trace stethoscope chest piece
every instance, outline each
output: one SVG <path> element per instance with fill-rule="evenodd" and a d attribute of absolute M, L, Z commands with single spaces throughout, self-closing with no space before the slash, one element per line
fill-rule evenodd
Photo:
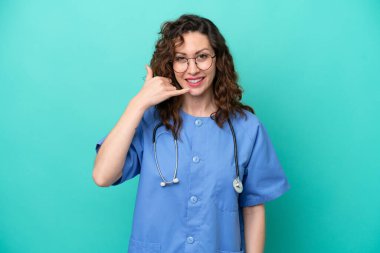
<path fill-rule="evenodd" d="M 233 181 L 233 186 L 235 190 L 237 193 L 241 193 L 243 190 L 243 185 L 239 178 L 240 177 L 236 177 Z"/>

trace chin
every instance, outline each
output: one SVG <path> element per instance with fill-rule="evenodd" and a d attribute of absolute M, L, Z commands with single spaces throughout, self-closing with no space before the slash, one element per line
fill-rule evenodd
<path fill-rule="evenodd" d="M 202 95 L 203 91 L 193 90 L 195 89 L 190 89 L 189 94 L 193 96 L 198 96 Z"/>

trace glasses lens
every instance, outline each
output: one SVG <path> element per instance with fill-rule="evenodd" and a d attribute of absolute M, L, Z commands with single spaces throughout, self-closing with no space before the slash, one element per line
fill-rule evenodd
<path fill-rule="evenodd" d="M 187 62 L 187 58 L 181 56 L 177 56 L 176 58 L 175 56 L 173 63 L 173 67 L 174 71 L 179 72 L 184 72 L 186 71 L 188 66 Z"/>
<path fill-rule="evenodd" d="M 206 70 L 210 68 L 212 63 L 212 59 L 213 59 L 210 55 L 206 54 L 201 54 L 196 57 L 196 63 L 198 68 L 202 70 Z"/>
<path fill-rule="evenodd" d="M 206 54 L 201 54 L 197 56 L 196 55 L 195 62 L 197 66 L 200 70 L 206 70 L 210 68 L 213 62 L 213 57 L 210 56 L 212 55 Z M 175 72 L 181 73 L 186 71 L 188 67 L 188 62 L 190 59 L 185 58 L 187 57 L 180 56 L 176 56 L 174 59 L 173 64 L 173 68 Z"/>

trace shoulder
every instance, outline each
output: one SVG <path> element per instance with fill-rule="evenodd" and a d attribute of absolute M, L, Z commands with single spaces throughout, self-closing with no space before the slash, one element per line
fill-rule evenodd
<path fill-rule="evenodd" d="M 260 125 L 260 121 L 257 115 L 247 110 L 243 109 L 244 114 L 242 116 L 240 113 L 236 113 L 235 117 L 233 117 L 233 120 L 237 123 L 235 124 L 241 125 L 247 127 L 256 127 Z"/>
<path fill-rule="evenodd" d="M 244 115 L 242 115 L 239 113 L 236 114 L 236 117 L 233 118 L 233 124 L 238 128 L 245 132 L 250 138 L 252 140 L 254 140 L 261 125 L 260 119 L 259 119 L 257 115 L 249 111 L 244 109 L 244 111 L 243 109 Z"/>
<path fill-rule="evenodd" d="M 152 125 L 153 124 L 158 122 L 159 120 L 159 115 L 157 110 L 155 106 L 152 106 L 145 110 L 145 111 L 143 115 L 142 122 L 148 126 Z"/>

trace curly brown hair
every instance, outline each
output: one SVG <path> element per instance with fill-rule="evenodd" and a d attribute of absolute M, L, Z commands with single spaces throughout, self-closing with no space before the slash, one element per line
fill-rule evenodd
<path fill-rule="evenodd" d="M 188 32 L 199 32 L 207 36 L 212 47 L 216 55 L 216 71 L 212 86 L 214 98 L 217 107 L 217 111 L 213 113 L 212 117 L 220 128 L 231 115 L 236 116 L 237 111 L 241 115 L 246 117 L 244 109 L 254 113 L 253 108 L 240 102 L 242 96 L 243 90 L 237 82 L 238 77 L 236 72 L 231 54 L 224 38 L 214 23 L 208 19 L 192 14 L 185 14 L 173 21 L 168 21 L 163 23 L 159 32 L 160 38 L 156 41 L 155 49 L 150 64 L 154 75 L 166 77 L 171 79 L 173 84 L 177 89 L 181 89 L 180 84 L 176 81 L 172 63 L 175 53 L 175 47 L 182 44 L 184 40 L 182 35 Z M 178 137 L 182 124 L 182 120 L 179 113 L 183 100 L 183 96 L 174 96 L 156 105 L 156 107 L 162 122 L 166 128 L 171 130 L 174 136 Z M 168 122 L 173 119 L 173 126 Z"/>

